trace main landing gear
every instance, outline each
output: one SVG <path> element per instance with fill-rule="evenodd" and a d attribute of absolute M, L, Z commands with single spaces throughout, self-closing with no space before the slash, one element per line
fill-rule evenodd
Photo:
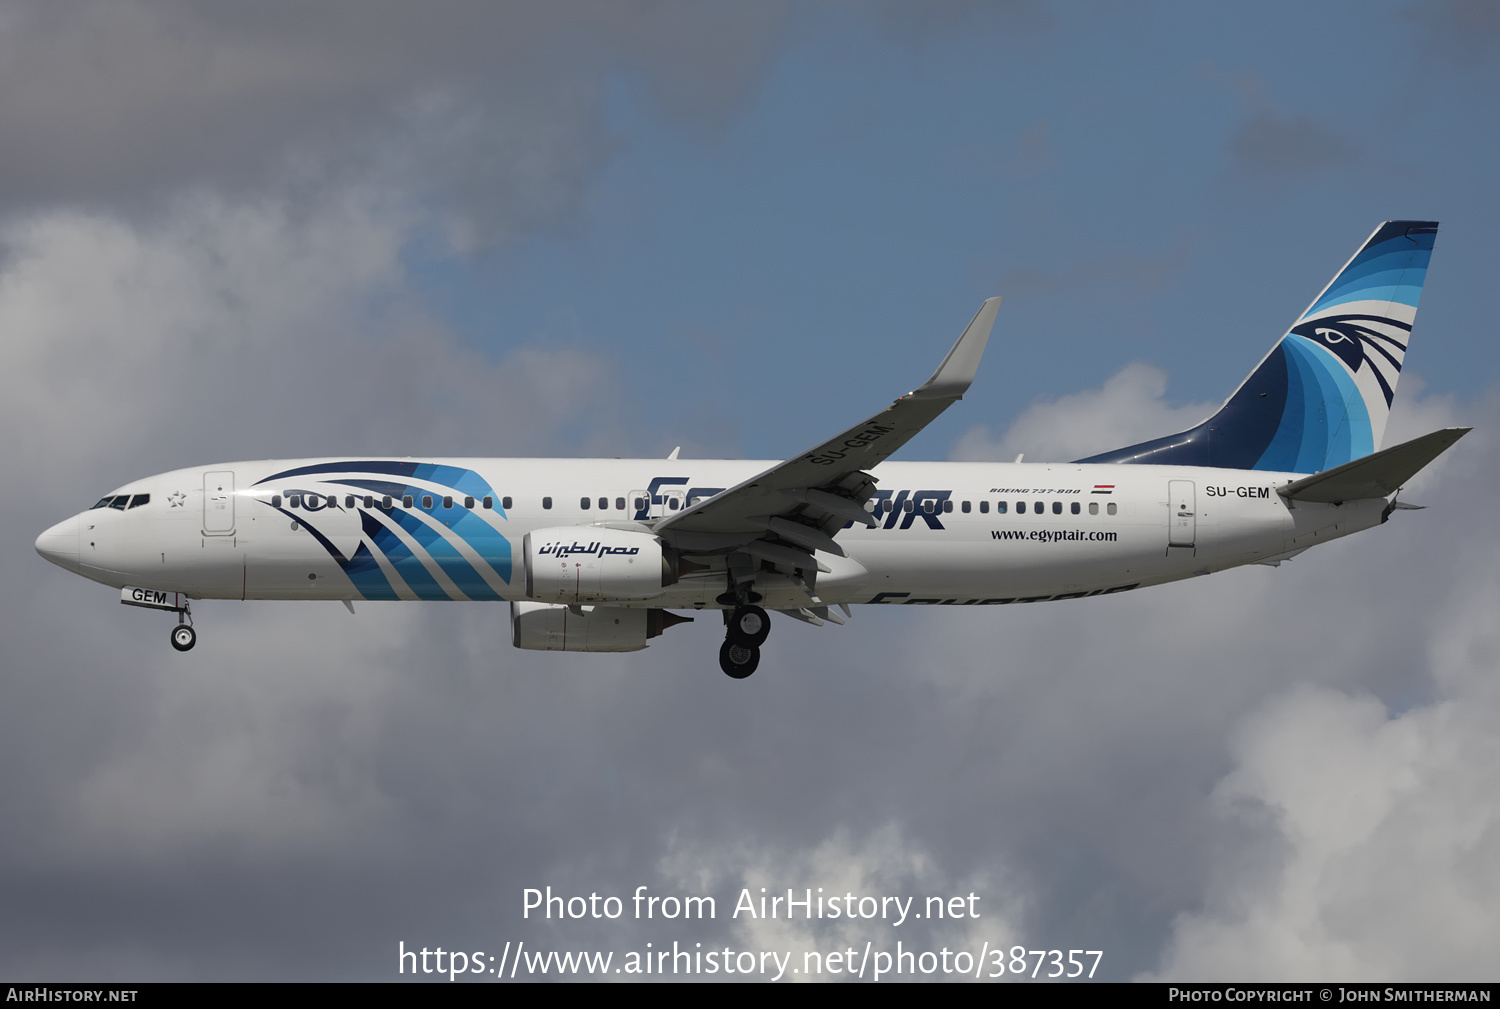
<path fill-rule="evenodd" d="M 726 639 L 720 650 L 721 669 L 729 676 L 740 680 L 749 676 L 757 669 L 760 659 L 760 647 L 770 634 L 770 620 L 765 610 L 758 606 L 747 603 L 737 606 L 727 617 Z"/>

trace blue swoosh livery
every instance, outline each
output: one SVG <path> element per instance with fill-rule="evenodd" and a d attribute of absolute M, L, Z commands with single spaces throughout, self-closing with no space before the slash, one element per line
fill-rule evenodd
<path fill-rule="evenodd" d="M 364 599 L 501 600 L 495 581 L 510 583 L 512 572 L 511 542 L 478 511 L 459 507 L 441 508 L 442 496 L 491 498 L 495 506 L 488 511 L 503 522 L 507 517 L 492 487 L 472 469 L 400 460 L 355 460 L 309 465 L 281 471 L 256 483 L 285 486 L 288 493 L 333 495 L 326 511 L 344 511 L 336 498 L 355 492 L 361 535 L 352 556 L 345 557 L 330 537 L 327 521 L 320 521 L 317 510 L 281 511 L 307 528 L 340 566 Z M 397 501 L 412 496 L 414 508 L 380 508 L 379 499 L 387 494 Z M 361 498 L 367 494 L 376 497 L 375 507 L 364 509 Z M 433 498 L 433 508 L 420 508 L 424 494 Z M 318 486 L 287 486 L 300 478 Z"/>

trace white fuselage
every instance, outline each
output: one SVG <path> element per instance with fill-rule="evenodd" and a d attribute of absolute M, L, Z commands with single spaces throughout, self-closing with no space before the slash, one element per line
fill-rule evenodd
<path fill-rule="evenodd" d="M 92 508 L 48 530 L 37 543 L 50 560 L 114 587 L 143 586 L 198 598 L 526 600 L 521 543 L 529 531 L 577 526 L 577 539 L 587 548 L 591 526 L 648 531 L 654 521 L 776 465 L 757 461 L 525 459 L 350 460 L 343 458 L 233 463 L 180 470 L 130 483 L 114 493 L 115 504 Z M 820 551 L 816 593 L 823 603 L 1000 604 L 1104 594 L 1279 557 L 1383 522 L 1388 501 L 1376 498 L 1338 505 L 1289 502 L 1275 491 L 1297 474 L 1143 465 L 887 462 L 876 467 L 875 528 L 853 523 L 835 537 L 847 556 Z M 618 604 L 665 608 L 715 607 L 726 586 L 724 565 L 700 556 L 659 597 Z M 806 605 L 808 587 L 768 566 L 754 583 L 768 609 Z"/>

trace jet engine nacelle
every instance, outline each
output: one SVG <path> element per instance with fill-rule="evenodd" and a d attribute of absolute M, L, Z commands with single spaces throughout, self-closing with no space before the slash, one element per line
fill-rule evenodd
<path fill-rule="evenodd" d="M 595 606 L 571 606 L 529 602 L 512 602 L 511 607 L 512 634 L 514 647 L 525 649 L 594 652 L 616 652 L 640 650 L 646 647 L 648 639 L 659 635 L 665 628 L 692 619 L 656 609 Z"/>
<path fill-rule="evenodd" d="M 660 596 L 677 577 L 665 558 L 661 541 L 647 533 L 602 528 L 573 526 L 541 529 L 528 533 L 523 541 L 527 597 L 537 601 L 574 604 L 620 600 L 645 600 Z"/>

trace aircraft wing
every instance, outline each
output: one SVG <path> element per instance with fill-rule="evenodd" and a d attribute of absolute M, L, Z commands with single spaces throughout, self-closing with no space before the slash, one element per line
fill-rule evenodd
<path fill-rule="evenodd" d="M 683 552 L 708 552 L 743 547 L 754 556 L 787 566 L 813 567 L 812 550 L 844 555 L 833 536 L 850 521 L 874 524 L 874 517 L 863 509 L 877 482 L 866 472 L 891 455 L 964 394 L 976 374 L 1000 301 L 998 297 L 987 299 L 929 380 L 921 387 L 895 401 L 890 407 L 807 451 L 657 523 L 655 533 Z"/>

